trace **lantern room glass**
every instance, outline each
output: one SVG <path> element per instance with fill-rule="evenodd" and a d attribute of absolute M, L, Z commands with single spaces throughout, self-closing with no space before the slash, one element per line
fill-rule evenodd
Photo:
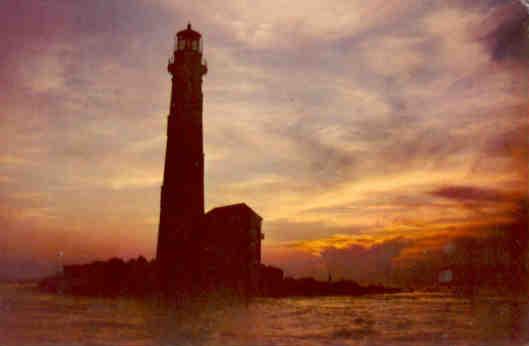
<path fill-rule="evenodd" d="M 179 39 L 178 42 L 178 50 L 183 50 L 185 47 L 185 40 L 181 39 Z"/>

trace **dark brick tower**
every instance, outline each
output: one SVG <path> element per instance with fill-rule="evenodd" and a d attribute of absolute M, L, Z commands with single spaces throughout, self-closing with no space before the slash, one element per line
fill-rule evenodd
<path fill-rule="evenodd" d="M 160 217 L 157 250 L 158 275 L 162 291 L 169 293 L 184 292 L 192 287 L 197 270 L 198 245 L 197 241 L 204 213 L 204 167 L 202 117 L 203 100 L 202 89 L 202 77 L 207 73 L 207 67 L 202 61 L 202 50 L 201 35 L 188 25 L 186 29 L 177 33 L 173 55 L 168 62 L 168 70 L 172 77 L 172 83 L 170 105 L 170 113 L 168 117 L 167 140 L 164 174 L 161 196 Z"/>

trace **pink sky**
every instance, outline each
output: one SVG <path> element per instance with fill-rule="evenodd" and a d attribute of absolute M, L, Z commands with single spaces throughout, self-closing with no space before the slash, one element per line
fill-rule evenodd
<path fill-rule="evenodd" d="M 207 208 L 244 201 L 264 217 L 264 262 L 284 267 L 288 274 L 326 276 L 328 271 L 360 281 L 386 281 L 405 263 L 431 262 L 433 254 L 464 236 L 478 239 L 489 236 L 490 230 L 508 229 L 517 218 L 513 213 L 527 201 L 529 60 L 527 30 L 528 14 L 521 2 L 484 0 L 414 1 L 398 2 L 353 0 L 345 2 L 287 1 L 255 1 L 248 7 L 237 2 L 207 1 L 186 5 L 168 1 L 23 1 L 7 1 L 0 5 L 1 42 L 0 93 L 0 276 L 24 276 L 50 270 L 58 265 L 57 253 L 63 252 L 66 263 L 113 257 L 154 256 L 170 87 L 166 66 L 175 33 L 189 21 L 202 33 L 209 72 L 204 81 L 204 120 Z"/>

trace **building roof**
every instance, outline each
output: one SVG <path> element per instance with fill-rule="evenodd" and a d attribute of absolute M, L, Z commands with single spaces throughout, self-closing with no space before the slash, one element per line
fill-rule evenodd
<path fill-rule="evenodd" d="M 177 35 L 178 38 L 182 38 L 199 39 L 201 38 L 201 34 L 198 32 L 191 29 L 191 25 L 192 24 L 188 23 L 187 28 L 184 30 L 178 32 Z"/>
<path fill-rule="evenodd" d="M 251 214 L 255 217 L 261 220 L 262 220 L 262 217 L 246 204 L 244 203 L 239 203 L 235 204 L 223 206 L 222 206 L 214 208 L 207 212 L 206 215 L 210 215 L 217 214 L 233 212 L 249 213 Z"/>

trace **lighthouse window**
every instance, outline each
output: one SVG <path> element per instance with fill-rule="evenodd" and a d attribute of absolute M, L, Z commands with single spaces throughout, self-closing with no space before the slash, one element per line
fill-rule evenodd
<path fill-rule="evenodd" d="M 178 48 L 179 50 L 183 50 L 185 46 L 185 41 L 183 40 L 179 40 L 178 43 Z"/>
<path fill-rule="evenodd" d="M 192 41 L 192 50 L 195 50 L 196 51 L 198 47 L 197 46 L 197 41 L 193 40 L 195 41 Z"/>

